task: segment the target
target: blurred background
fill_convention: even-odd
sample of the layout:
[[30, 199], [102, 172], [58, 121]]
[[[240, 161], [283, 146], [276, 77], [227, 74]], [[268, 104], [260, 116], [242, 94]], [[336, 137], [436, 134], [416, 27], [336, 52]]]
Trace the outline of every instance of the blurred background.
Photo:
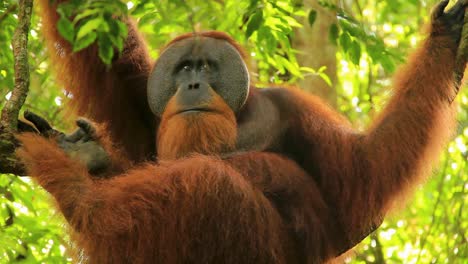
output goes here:
[[[61, 22], [58, 30], [72, 43], [76, 51], [98, 41], [101, 60], [111, 62], [115, 50], [121, 50], [127, 32], [125, 27], [112, 17], [122, 15], [129, 15], [135, 19], [150, 48], [152, 56], [157, 59], [160, 47], [176, 36], [187, 31], [214, 30], [225, 31], [245, 47], [249, 54], [252, 75], [260, 87], [275, 84], [299, 85], [302, 89], [320, 96], [336, 109], [349, 118], [358, 129], [365, 129], [391, 95], [391, 76], [424, 37], [425, 25], [428, 21], [431, 8], [439, 1], [433, 0], [393, 0], [389, 1], [367, 0], [303, 0], [220, 0], [216, 1], [194, 0], [160, 0], [110, 1], [72, 0], [69, 4], [60, 6]], [[344, 259], [344, 263], [468, 263], [468, 245], [467, 241], [468, 215], [464, 210], [468, 199], [468, 90], [465, 84], [456, 100], [458, 107], [458, 129], [441, 157], [439, 165], [428, 182], [418, 187], [414, 196], [408, 197], [407, 204], [389, 217], [380, 228], [355, 248], [355, 253]], [[56, 212], [49, 196], [27, 178], [8, 174], [0, 174], [0, 263], [64, 263], [72, 261], [67, 254], [68, 240], [64, 221]], [[34, 9], [30, 33], [29, 60], [31, 71], [31, 87], [24, 109], [29, 109], [45, 117], [57, 127], [66, 130], [71, 128], [75, 117], [63, 110], [68, 99], [62, 88], [58, 86], [51, 71], [41, 29], [41, 22], [37, 15], [40, 10]], [[11, 41], [17, 22], [18, 0], [2, 0], [0, 4], [0, 109], [14, 86], [13, 57]]]

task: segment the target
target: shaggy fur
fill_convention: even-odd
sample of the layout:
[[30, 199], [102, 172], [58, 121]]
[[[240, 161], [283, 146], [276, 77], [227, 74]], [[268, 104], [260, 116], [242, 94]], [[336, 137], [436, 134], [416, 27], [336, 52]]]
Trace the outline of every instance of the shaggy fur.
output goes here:
[[162, 117], [162, 121], [159, 127], [158, 138], [158, 158], [163, 159], [174, 159], [186, 156], [192, 153], [211, 154], [218, 154], [233, 151], [235, 146], [237, 135], [236, 120], [233, 112], [220, 96], [213, 92], [214, 99], [210, 104], [210, 111], [208, 112], [187, 114], [183, 115], [177, 114], [178, 109], [175, 96], [170, 100]]
[[[356, 244], [378, 226], [395, 201], [430, 173], [430, 165], [434, 164], [454, 125], [454, 106], [446, 99], [454, 97], [453, 74], [457, 44], [442, 33], [445, 29], [435, 28], [431, 32], [440, 32], [429, 37], [396, 75], [394, 95], [389, 104], [369, 129], [363, 133], [355, 131], [344, 118], [329, 108], [317, 98], [295, 89], [252, 89], [250, 97], [268, 101], [280, 114], [280, 125], [275, 129], [280, 138], [275, 144], [259, 152], [253, 151], [237, 153], [233, 144], [239, 129], [239, 120], [219, 97], [213, 104], [218, 112], [195, 116], [191, 119], [170, 115], [175, 103], [170, 102], [160, 122], [152, 116], [146, 101], [145, 85], [151, 67], [144, 44], [131, 23], [125, 50], [108, 71], [100, 61], [94, 45], [77, 54], [71, 54], [69, 47], [55, 29], [57, 14], [47, 0], [40, 0], [46, 38], [61, 82], [73, 95], [76, 108], [98, 122], [106, 122], [109, 129], [101, 129], [99, 139], [114, 160], [108, 179], [95, 180], [82, 164], [69, 158], [54, 142], [33, 134], [19, 135], [23, 146], [18, 152], [29, 172], [56, 200], [59, 208], [73, 228], [73, 238], [90, 263], [322, 263], [333, 259]], [[211, 32], [203, 34], [226, 40], [241, 51], [239, 46], [225, 34]], [[140, 162], [157, 153], [158, 162]], [[108, 138], [113, 138], [123, 150], [116, 150]], [[233, 150], [221, 159], [215, 155]], [[188, 33], [174, 41], [192, 36]], [[249, 112], [240, 114], [248, 120]], [[264, 116], [272, 114], [258, 110]], [[248, 110], [255, 108], [250, 101]]]

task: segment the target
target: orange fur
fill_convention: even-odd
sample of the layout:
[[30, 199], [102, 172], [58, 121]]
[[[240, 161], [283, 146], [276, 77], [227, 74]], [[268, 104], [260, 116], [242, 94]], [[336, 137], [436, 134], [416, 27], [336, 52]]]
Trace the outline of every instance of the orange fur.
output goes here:
[[233, 151], [235, 145], [237, 136], [236, 120], [233, 112], [220, 96], [213, 92], [213, 100], [210, 104], [210, 112], [186, 114], [176, 114], [178, 110], [175, 96], [169, 101], [165, 111], [163, 114], [161, 124], [159, 128], [157, 142], [158, 158], [163, 159], [175, 159], [186, 156], [191, 153], [212, 154], [216, 154]]
[[[432, 29], [439, 33], [428, 38], [395, 77], [395, 94], [387, 107], [366, 132], [355, 131], [345, 119], [316, 98], [294, 89], [271, 89], [261, 94], [253, 88], [250, 97], [256, 97], [259, 104], [268, 96], [269, 104], [257, 111], [264, 116], [272, 114], [264, 111], [273, 104], [281, 119], [281, 138], [270, 148], [276, 153], [258, 152], [235, 153], [236, 130], [241, 128], [239, 122], [221, 98], [215, 96], [213, 106], [216, 111], [195, 115], [173, 115], [178, 107], [174, 99], [170, 101], [161, 121], [155, 121], [148, 108], [144, 89], [150, 66], [143, 43], [132, 25], [124, 54], [113, 63], [112, 69], [107, 70], [96, 55], [96, 47], [90, 47], [77, 54], [69, 54], [69, 48], [54, 29], [57, 15], [47, 0], [41, 0], [43, 22], [46, 28], [46, 38], [52, 51], [58, 46], [60, 52], [52, 54], [63, 83], [73, 94], [80, 110], [89, 112], [92, 118], [109, 124], [110, 137], [101, 131], [100, 141], [112, 156], [116, 177], [93, 181], [83, 165], [67, 157], [55, 143], [31, 134], [19, 135], [23, 147], [17, 151], [30, 173], [56, 200], [60, 209], [74, 229], [73, 238], [91, 263], [320, 263], [332, 259], [356, 244], [378, 226], [396, 198], [426, 177], [454, 126], [454, 105], [447, 100], [454, 97], [453, 78], [456, 44], [441, 33], [443, 29]], [[226, 40], [240, 51], [240, 47], [223, 32], [196, 33]], [[152, 155], [156, 144], [159, 163], [132, 165]], [[117, 152], [109, 138], [115, 139], [123, 148], [123, 152]], [[232, 152], [223, 160], [213, 157], [223, 152]], [[192, 37], [192, 32], [173, 41]]]
[[[117, 177], [103, 181], [91, 181], [85, 167], [70, 159], [52, 142], [32, 134], [24, 134], [17, 137], [24, 145], [17, 153], [23, 160], [29, 171], [42, 186], [55, 197], [59, 207], [76, 232], [72, 236], [79, 247], [85, 251], [87, 257], [86, 261], [92, 263], [253, 263], [286, 263], [285, 252], [289, 239], [282, 225], [282, 221], [277, 212], [266, 198], [234, 169], [220, 160], [204, 156], [196, 156], [172, 162], [166, 161], [158, 165], [148, 164]], [[56, 166], [57, 162], [64, 166]]]
[[143, 40], [137, 31], [135, 26], [131, 21], [127, 21], [128, 29], [128, 36], [123, 53], [114, 60], [111, 67], [105, 65], [98, 56], [98, 45], [93, 45], [77, 53], [72, 53], [70, 44], [59, 35], [56, 25], [59, 16], [55, 10], [57, 4], [67, 1], [57, 0], [54, 5], [50, 0], [38, 0], [38, 5], [40, 9], [38, 13], [42, 19], [42, 26], [50, 56], [51, 64], [55, 69], [58, 82], [72, 95], [71, 103], [80, 115], [84, 115], [99, 123], [107, 123], [109, 131], [113, 138], [118, 138], [125, 152], [132, 160], [139, 161], [147, 159], [154, 153], [154, 144], [147, 144], [155, 140], [155, 118], [149, 109], [146, 93], [146, 84], [152, 63]]
[[410, 58], [408, 64], [400, 69], [395, 78], [395, 94], [389, 104], [369, 129], [362, 133], [355, 131], [344, 118], [325, 105], [317, 98], [295, 89], [290, 89], [290, 100], [296, 102], [290, 110], [294, 117], [290, 139], [291, 151], [307, 158], [301, 164], [316, 180], [327, 203], [338, 212], [338, 217], [349, 241], [358, 242], [368, 234], [371, 229], [379, 225], [395, 201], [431, 174], [431, 166], [436, 163], [438, 156], [452, 133], [455, 123], [455, 105], [449, 103], [448, 98], [453, 98], [453, 74], [455, 55], [452, 50], [456, 48], [453, 43], [442, 37], [428, 39]]

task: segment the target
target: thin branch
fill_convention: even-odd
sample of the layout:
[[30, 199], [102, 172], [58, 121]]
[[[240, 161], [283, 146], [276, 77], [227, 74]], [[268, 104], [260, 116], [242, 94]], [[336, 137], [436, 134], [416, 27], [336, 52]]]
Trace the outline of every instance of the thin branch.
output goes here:
[[378, 264], [384, 264], [386, 263], [383, 251], [383, 247], [380, 241], [378, 232], [373, 232], [370, 236], [372, 240], [376, 243], [374, 249], [373, 249], [375, 260], [373, 263]]
[[18, 6], [18, 24], [13, 37], [12, 42], [14, 57], [15, 83], [10, 99], [5, 104], [0, 117], [0, 173], [5, 173], [24, 174], [24, 169], [22, 165], [18, 160], [14, 154], [17, 143], [13, 135], [17, 131], [18, 114], [26, 98], [29, 88], [30, 78], [29, 74], [28, 51], [28, 42], [29, 30], [31, 22], [31, 17], [33, 6], [33, 0], [20, 0]]
[[436, 215], [439, 204], [441, 200], [442, 194], [444, 190], [444, 181], [446, 176], [446, 172], [448, 167], [448, 157], [446, 157], [443, 170], [441, 173], [441, 176], [438, 183], [437, 192], [438, 195], [434, 204], [432, 213], [431, 218], [431, 222], [428, 229], [423, 237], [421, 237], [420, 241], [420, 245], [419, 252], [417, 258], [416, 263], [419, 263], [421, 257], [428, 238], [432, 231], [432, 229], [436, 223]]
[[16, 131], [18, 115], [21, 108], [26, 98], [29, 88], [30, 78], [29, 74], [28, 51], [28, 38], [33, 4], [33, 0], [20, 0], [19, 4], [18, 21], [18, 25], [15, 31], [12, 42], [14, 56], [15, 84], [11, 97], [6, 103], [2, 111], [0, 122], [0, 127], [11, 133]]
[[362, 8], [360, 3], [359, 0], [355, 0], [357, 1], [354, 1], [356, 5], [356, 7], [360, 16], [361, 21], [363, 22], [364, 17], [363, 14], [363, 8]]
[[[465, 199], [459, 199], [457, 200], [460, 204], [457, 215], [455, 219], [453, 227], [456, 227], [456, 235], [459, 235], [453, 239], [453, 244], [447, 242], [447, 260], [453, 259], [457, 259], [457, 254], [454, 250], [459, 244], [459, 248], [462, 250], [461, 254], [463, 254], [463, 249], [468, 243], [467, 238], [465, 234], [467, 234], [466, 229], [464, 226], [464, 216], [463, 211], [465, 203]], [[466, 167], [467, 163], [462, 161], [462, 165], [460, 169], [456, 178], [462, 178], [464, 173], [466, 171]], [[466, 193], [467, 185], [465, 184], [461, 184], [460, 197], [466, 197]], [[446, 218], [447, 216], [449, 214], [446, 214]], [[447, 226], [449, 225], [444, 225]]]

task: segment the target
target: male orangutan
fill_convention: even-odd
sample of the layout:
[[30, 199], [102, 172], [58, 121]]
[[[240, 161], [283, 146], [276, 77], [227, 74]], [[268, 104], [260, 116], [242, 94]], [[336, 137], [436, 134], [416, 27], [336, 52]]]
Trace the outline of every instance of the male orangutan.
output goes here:
[[455, 63], [467, 1], [461, 0], [449, 11], [443, 12], [449, 1], [443, 1], [436, 7], [432, 17], [430, 34], [395, 78], [395, 94], [381, 115], [365, 133], [353, 130], [346, 120], [326, 106], [317, 98], [295, 89], [276, 88], [258, 89], [251, 85], [243, 51], [228, 35], [218, 32], [192, 33], [177, 38], [166, 46], [153, 67], [143, 43], [131, 22], [125, 49], [109, 70], [100, 62], [95, 45], [74, 55], [55, 29], [58, 15], [48, 0], [41, 0], [43, 24], [61, 84], [68, 88], [80, 113], [105, 126], [96, 126], [83, 119], [77, 122], [79, 129], [71, 135], [64, 135], [52, 129], [44, 119], [27, 112], [25, 118], [32, 122], [40, 133], [28, 133], [18, 136], [22, 143], [18, 153], [37, 182], [55, 197], [59, 208], [72, 227], [74, 241], [83, 251], [86, 261], [93, 263], [324, 263], [352, 247], [379, 225], [393, 201], [428, 173], [429, 164], [433, 163], [454, 126], [454, 107], [452, 101], [456, 92], [454, 80]]

